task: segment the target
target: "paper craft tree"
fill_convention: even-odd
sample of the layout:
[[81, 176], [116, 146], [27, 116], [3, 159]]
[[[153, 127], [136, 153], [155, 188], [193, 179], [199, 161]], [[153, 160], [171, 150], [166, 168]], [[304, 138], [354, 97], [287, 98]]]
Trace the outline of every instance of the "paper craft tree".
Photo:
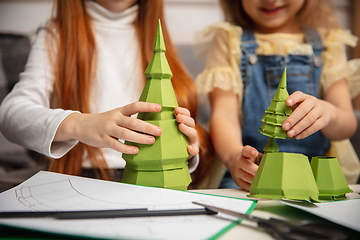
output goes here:
[[126, 164], [122, 180], [122, 182], [141, 185], [182, 190], [186, 190], [191, 181], [189, 172], [187, 159], [189, 155], [187, 150], [188, 142], [187, 138], [179, 131], [174, 112], [174, 110], [178, 105], [172, 84], [170, 79], [173, 76], [165, 55], [165, 44], [163, 38], [160, 21], [159, 21], [153, 48], [154, 53], [150, 62], [144, 74], [147, 80], [141, 95], [139, 101], [155, 103], [162, 105], [162, 111], [155, 113], [139, 113], [137, 118], [162, 128], [162, 132], [161, 136], [155, 137], [155, 143], [151, 145], [140, 144], [127, 142], [125, 144], [135, 145], [139, 148], [139, 152], [135, 155], [127, 154], [123, 154]]
[[260, 129], [261, 134], [270, 137], [264, 149], [264, 154], [261, 161], [250, 188], [250, 193], [249, 197], [272, 199], [282, 199], [307, 200], [319, 202], [318, 195], [318, 189], [307, 157], [303, 154], [279, 152], [275, 138], [279, 138], [284, 139], [288, 138], [286, 132], [282, 128], [282, 124], [285, 120], [292, 112], [291, 107], [287, 106], [285, 101], [289, 96], [286, 87], [286, 68], [285, 68], [276, 93], [269, 107], [261, 120], [263, 123]]

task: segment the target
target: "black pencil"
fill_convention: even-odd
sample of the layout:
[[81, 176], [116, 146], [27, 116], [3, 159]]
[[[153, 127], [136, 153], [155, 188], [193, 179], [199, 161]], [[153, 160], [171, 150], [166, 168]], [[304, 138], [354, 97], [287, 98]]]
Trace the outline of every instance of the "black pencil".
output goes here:
[[197, 209], [186, 209], [164, 210], [149, 210], [145, 208], [141, 208], [139, 209], [133, 209], [111, 210], [104, 210], [82, 211], [46, 211], [18, 212], [0, 212], [0, 218], [32, 218], [49, 217], [59, 219], [84, 219], [107, 218], [113, 218], [136, 217], [143, 217], [166, 216], [170, 216], [193, 215], [212, 215], [218, 213], [207, 208]]

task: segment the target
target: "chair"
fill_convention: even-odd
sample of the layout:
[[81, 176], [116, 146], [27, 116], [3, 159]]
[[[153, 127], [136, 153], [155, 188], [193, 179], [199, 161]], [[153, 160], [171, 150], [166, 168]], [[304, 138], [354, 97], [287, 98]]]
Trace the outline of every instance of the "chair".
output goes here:
[[[31, 157], [28, 150], [20, 146], [6, 140], [0, 132], [0, 192], [1, 192], [17, 185], [30, 177], [40, 170], [44, 169], [44, 164], [36, 161]], [[19, 73], [23, 71], [30, 51], [30, 41], [28, 37], [19, 35], [9, 34], [0, 34], [0, 103], [19, 80]]]

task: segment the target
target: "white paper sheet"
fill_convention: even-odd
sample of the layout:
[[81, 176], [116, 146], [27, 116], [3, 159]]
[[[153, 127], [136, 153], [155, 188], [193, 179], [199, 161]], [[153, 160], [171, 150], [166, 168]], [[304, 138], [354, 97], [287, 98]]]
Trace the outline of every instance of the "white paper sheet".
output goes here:
[[360, 187], [359, 185], [353, 186], [350, 185], [350, 188], [355, 192], [346, 194], [348, 200], [334, 201], [324, 201], [321, 203], [316, 203], [312, 204], [308, 203], [293, 203], [289, 201], [280, 201], [285, 204], [308, 212], [328, 220], [338, 224], [360, 232], [360, 194], [359, 196]]
[[[42, 171], [18, 186], [0, 194], [0, 211], [56, 211], [114, 209], [146, 208], [150, 210], [171, 209], [183, 209], [200, 208], [191, 201], [203, 202], [214, 206], [245, 213], [250, 212], [254, 209], [256, 201], [248, 199], [241, 199], [164, 189], [138, 186], [53, 173]], [[210, 216], [205, 215], [189, 216], [126, 218], [71, 220], [58, 220], [50, 218], [12, 219], [0, 219], [1, 224], [49, 232], [64, 234], [84, 236], [95, 238], [128, 239], [206, 239], [220, 233], [229, 227], [235, 219], [230, 220], [229, 216], [219, 214]]]

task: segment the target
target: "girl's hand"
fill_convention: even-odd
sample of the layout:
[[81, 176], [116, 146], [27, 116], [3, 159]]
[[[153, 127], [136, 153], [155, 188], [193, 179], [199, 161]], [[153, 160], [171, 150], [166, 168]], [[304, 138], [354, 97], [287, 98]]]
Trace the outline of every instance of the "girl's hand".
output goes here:
[[326, 101], [318, 99], [316, 97], [296, 91], [287, 98], [286, 103], [287, 105], [292, 107], [293, 113], [283, 122], [282, 127], [287, 133], [288, 137], [295, 137], [296, 139], [300, 139], [305, 138], [314, 133], [322, 129], [328, 125], [330, 121], [331, 117], [331, 111], [332, 107]]
[[120, 139], [138, 143], [152, 145], [155, 141], [154, 136], [160, 136], [162, 132], [161, 128], [136, 118], [131, 117], [131, 115], [141, 112], [159, 112], [161, 109], [161, 105], [152, 103], [140, 102], [134, 102], [123, 107], [117, 108], [103, 113], [93, 114], [84, 114], [74, 113], [69, 115], [60, 125], [54, 138], [54, 141], [65, 141], [75, 139], [88, 145], [101, 148], [110, 148], [123, 153], [131, 154], [135, 154], [140, 150], [135, 146], [128, 146], [118, 140]]
[[180, 107], [176, 107], [174, 111], [175, 111], [176, 116], [176, 120], [179, 124], [178, 126], [180, 131], [187, 136], [187, 137], [189, 141], [189, 145], [187, 149], [190, 155], [191, 155], [190, 158], [195, 155], [199, 154], [199, 148], [196, 143], [197, 143], [197, 132], [195, 128], [195, 120], [190, 116], [190, 112], [188, 109]]
[[263, 154], [258, 152], [255, 148], [252, 147], [247, 145], [243, 147], [241, 152], [240, 153], [232, 163], [233, 163], [231, 167], [228, 168], [234, 181], [238, 186], [247, 191], [249, 191], [250, 186], [256, 173], [257, 169], [263, 155]]

